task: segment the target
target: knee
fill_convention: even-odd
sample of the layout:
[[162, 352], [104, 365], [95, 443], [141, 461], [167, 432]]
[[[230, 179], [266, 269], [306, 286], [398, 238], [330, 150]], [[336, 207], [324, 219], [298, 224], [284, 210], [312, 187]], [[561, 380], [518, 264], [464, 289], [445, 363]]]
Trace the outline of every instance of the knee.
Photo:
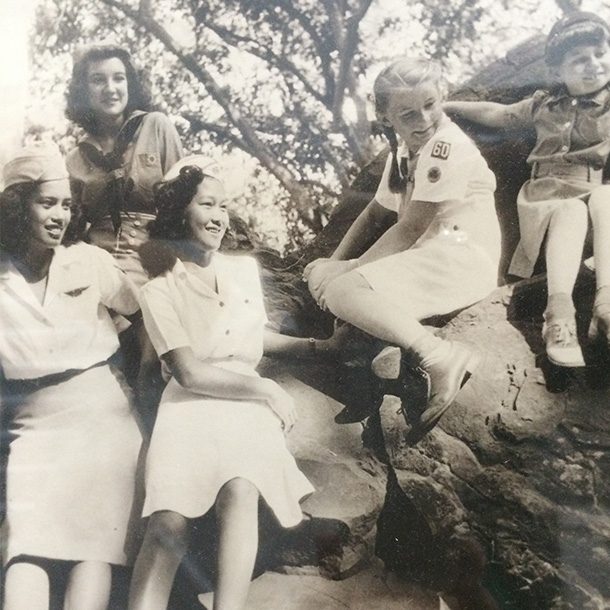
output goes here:
[[585, 220], [586, 223], [588, 213], [586, 204], [581, 199], [566, 199], [556, 206], [552, 214], [552, 221], [558, 222], [559, 221], [568, 221], [571, 223]]
[[595, 189], [592, 193], [589, 199], [589, 210], [592, 217], [597, 217], [601, 215], [610, 216], [610, 184], [608, 185], [603, 185]]
[[358, 286], [358, 281], [361, 276], [357, 272], [351, 271], [332, 280], [325, 289], [323, 297], [326, 307], [334, 314], [338, 317], [343, 318], [342, 313], [344, 304], [353, 298], [353, 293]]
[[218, 509], [221, 509], [228, 504], [238, 504], [243, 505], [256, 504], [258, 501], [259, 493], [257, 488], [253, 483], [246, 479], [237, 477], [225, 483], [219, 492], [217, 500]]
[[169, 511], [162, 511], [153, 514], [150, 518], [147, 531], [147, 536], [152, 543], [156, 546], [171, 550], [176, 553], [184, 554], [186, 551], [188, 536], [188, 527], [186, 518], [177, 513]]

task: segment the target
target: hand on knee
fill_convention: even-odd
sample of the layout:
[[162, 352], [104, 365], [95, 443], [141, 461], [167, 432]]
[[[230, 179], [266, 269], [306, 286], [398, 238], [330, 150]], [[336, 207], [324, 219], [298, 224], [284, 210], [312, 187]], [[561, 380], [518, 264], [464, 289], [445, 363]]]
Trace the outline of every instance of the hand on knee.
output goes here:
[[325, 298], [326, 293], [330, 284], [334, 283], [336, 279], [344, 276], [350, 272], [354, 267], [356, 263], [352, 260], [343, 260], [339, 261], [329, 260], [317, 266], [310, 274], [308, 280], [308, 286], [311, 293], [315, 300], [319, 303], [321, 299]]

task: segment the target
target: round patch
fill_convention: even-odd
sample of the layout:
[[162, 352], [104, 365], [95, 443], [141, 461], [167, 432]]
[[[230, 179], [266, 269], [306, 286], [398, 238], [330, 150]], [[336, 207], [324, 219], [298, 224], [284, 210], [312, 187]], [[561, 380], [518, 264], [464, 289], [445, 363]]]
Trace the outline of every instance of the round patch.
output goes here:
[[428, 180], [433, 183], [437, 182], [440, 179], [441, 175], [441, 171], [439, 167], [435, 166], [429, 169], [427, 176]]

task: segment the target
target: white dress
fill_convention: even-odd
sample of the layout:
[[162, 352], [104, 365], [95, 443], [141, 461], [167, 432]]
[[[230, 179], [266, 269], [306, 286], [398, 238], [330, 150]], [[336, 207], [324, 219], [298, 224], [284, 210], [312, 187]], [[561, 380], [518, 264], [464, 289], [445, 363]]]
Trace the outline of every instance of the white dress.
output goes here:
[[[136, 491], [136, 469], [142, 439], [122, 376], [112, 365], [105, 363], [119, 347], [116, 330], [108, 312], [108, 307], [127, 315], [137, 311], [138, 304], [131, 284], [109, 254], [94, 246], [79, 244], [56, 249], [51, 264], [46, 292], [42, 305], [37, 301], [30, 287], [5, 254], [0, 256], [0, 365], [3, 379], [2, 409], [10, 443], [7, 470], [7, 503], [4, 527], [7, 546], [5, 561], [23, 555], [75, 561], [92, 560], [124, 565], [132, 558], [129, 540], [140, 511]], [[31, 389], [32, 380], [83, 368], [87, 370], [56, 383], [42, 383], [38, 389]]]
[[[426, 231], [411, 248], [364, 265], [356, 269], [375, 291], [409, 311], [413, 317], [420, 320], [431, 316], [445, 314], [470, 305], [485, 297], [496, 287], [501, 243], [501, 235], [494, 202], [495, 178], [475, 145], [454, 123], [445, 117], [434, 136], [422, 148], [416, 156], [408, 159], [407, 188], [404, 194], [390, 192], [388, 183], [392, 159], [389, 155], [375, 198], [380, 205], [398, 213], [399, 218], [410, 213], [414, 206], [436, 206], [435, 217]], [[409, 157], [409, 150], [404, 146], [399, 156]]]
[[[171, 377], [162, 397], [146, 462], [146, 495], [143, 513], [145, 517], [159, 510], [172, 510], [188, 518], [204, 515], [214, 505], [219, 490], [227, 481], [239, 477], [247, 479], [254, 484], [281, 524], [286, 527], [297, 525], [302, 518], [299, 501], [314, 489], [298, 468], [287, 448], [279, 420], [267, 405], [257, 401], [210, 398], [187, 391]], [[213, 291], [178, 260], [172, 270], [154, 279], [142, 288], [140, 299], [146, 329], [159, 356], [179, 347], [190, 346], [197, 357], [215, 366], [248, 375], [258, 375], [255, 369], [262, 355], [264, 327], [266, 320], [257, 265], [253, 258], [241, 256], [227, 256], [216, 253], [213, 260], [219, 293]]]

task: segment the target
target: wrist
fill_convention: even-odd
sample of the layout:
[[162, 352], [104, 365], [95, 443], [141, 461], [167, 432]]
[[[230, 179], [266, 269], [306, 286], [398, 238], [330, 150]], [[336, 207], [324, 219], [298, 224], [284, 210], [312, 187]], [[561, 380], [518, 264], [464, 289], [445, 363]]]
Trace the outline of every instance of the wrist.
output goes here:
[[310, 336], [307, 340], [307, 351], [308, 355], [312, 357], [316, 357], [318, 350], [318, 343], [316, 339]]

